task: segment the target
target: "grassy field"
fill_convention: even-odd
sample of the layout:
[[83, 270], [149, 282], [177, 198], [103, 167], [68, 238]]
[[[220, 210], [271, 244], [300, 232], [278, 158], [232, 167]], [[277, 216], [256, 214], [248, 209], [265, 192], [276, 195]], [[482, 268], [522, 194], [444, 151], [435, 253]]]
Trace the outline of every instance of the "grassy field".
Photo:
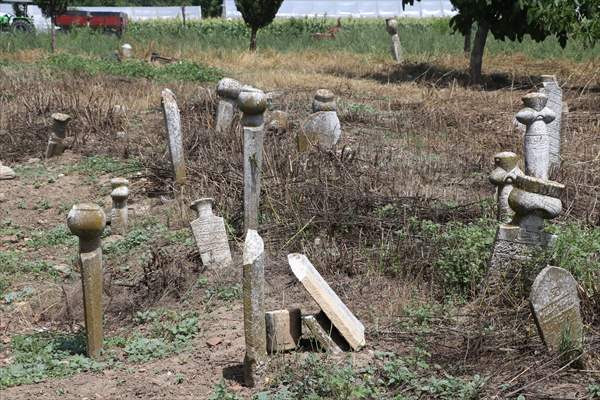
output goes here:
[[[461, 37], [450, 33], [446, 20], [404, 21], [399, 32], [407, 59], [401, 66], [392, 62], [383, 20], [344, 20], [337, 40], [316, 42], [311, 35], [335, 24], [333, 20], [311, 19], [279, 21], [259, 33], [257, 54], [247, 52], [248, 30], [238, 21], [134, 23], [122, 39], [85, 30], [58, 35], [58, 52], [50, 55], [48, 35], [0, 35], [0, 161], [14, 167], [19, 179], [0, 184], [0, 387], [2, 397], [21, 400], [43, 393], [47, 399], [93, 398], [97, 393], [112, 399], [144, 398], [203, 399], [377, 399], [598, 398], [600, 359], [600, 119], [600, 50], [571, 43], [563, 50], [555, 41], [512, 43], [490, 39], [484, 60], [484, 85], [470, 87]], [[521, 133], [512, 125], [523, 95], [540, 87], [540, 74], [556, 74], [570, 109], [565, 128], [561, 170], [552, 178], [566, 185], [561, 216], [547, 228], [560, 236], [554, 250], [540, 254], [526, 267], [532, 276], [547, 262], [570, 270], [580, 283], [586, 335], [585, 368], [563, 368], [565, 360], [547, 353], [536, 332], [526, 303], [527, 282], [507, 309], [492, 315], [480, 305], [478, 296], [495, 232], [493, 187], [487, 180], [495, 153], [506, 150], [522, 153]], [[286, 254], [304, 252], [367, 329], [367, 348], [338, 357], [319, 353], [309, 345], [296, 352], [272, 356], [266, 384], [254, 390], [240, 386], [240, 365], [244, 351], [241, 301], [242, 185], [242, 134], [238, 123], [230, 132], [216, 133], [213, 128], [216, 107], [215, 82], [226, 75], [276, 94], [275, 106], [289, 113], [291, 123], [286, 133], [269, 132], [266, 137], [260, 229], [267, 251], [267, 309], [299, 306], [305, 313], [317, 309], [290, 274]], [[132, 227], [123, 238], [104, 233], [106, 350], [99, 361], [83, 357], [81, 294], [75, 242], [63, 222], [72, 204], [88, 200], [110, 208], [109, 179], [120, 175], [130, 179]], [[235, 263], [233, 271], [204, 271], [188, 225], [172, 200], [172, 181], [159, 94], [167, 86], [175, 92], [181, 112], [189, 181], [185, 201], [208, 196], [215, 198], [217, 213], [225, 218]], [[336, 95], [343, 136], [336, 150], [316, 148], [302, 155], [297, 151], [296, 138], [318, 88], [330, 88]], [[60, 111], [70, 114], [69, 151], [61, 158], [41, 160], [50, 127], [49, 114]], [[126, 41], [134, 47], [134, 60], [118, 63], [113, 54]], [[164, 65], [148, 63], [152, 51], [180, 61]], [[118, 139], [117, 132], [127, 132], [127, 144]], [[116, 113], [115, 104], [127, 111]]]

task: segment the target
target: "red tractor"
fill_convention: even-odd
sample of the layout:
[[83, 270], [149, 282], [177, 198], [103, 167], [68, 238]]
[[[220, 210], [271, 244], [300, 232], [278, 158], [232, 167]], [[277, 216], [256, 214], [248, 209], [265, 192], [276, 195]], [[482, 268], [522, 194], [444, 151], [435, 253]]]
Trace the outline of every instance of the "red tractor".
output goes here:
[[62, 30], [68, 31], [71, 27], [88, 27], [114, 33], [120, 37], [122, 35], [128, 24], [128, 14], [121, 12], [91, 11], [69, 10], [62, 14], [55, 17], [54, 24]]

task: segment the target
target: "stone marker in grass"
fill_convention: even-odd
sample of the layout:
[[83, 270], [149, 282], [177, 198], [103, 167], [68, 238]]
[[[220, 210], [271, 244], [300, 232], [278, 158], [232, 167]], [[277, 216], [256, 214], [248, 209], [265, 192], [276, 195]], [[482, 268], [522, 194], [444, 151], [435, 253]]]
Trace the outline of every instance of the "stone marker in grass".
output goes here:
[[65, 147], [64, 140], [66, 136], [66, 131], [68, 123], [71, 119], [69, 115], [61, 113], [55, 113], [51, 115], [53, 121], [52, 132], [50, 133], [45, 156], [49, 158], [60, 155], [64, 152]]
[[[357, 350], [365, 345], [364, 326], [353, 314], [340, 299], [310, 262], [304, 254], [288, 254], [288, 261], [293, 273], [320, 307], [326, 316], [353, 350]], [[327, 331], [328, 327], [322, 327]]]
[[301, 314], [300, 309], [296, 308], [289, 309], [270, 311], [265, 314], [267, 341], [267, 351], [270, 353], [282, 352], [295, 349], [298, 345], [301, 335]]
[[398, 24], [396, 18], [389, 18], [385, 20], [386, 24], [386, 29], [391, 38], [391, 52], [392, 56], [397, 63], [403, 63], [402, 49], [399, 37], [397, 28]]
[[298, 150], [302, 152], [309, 150], [312, 145], [317, 143], [325, 147], [331, 147], [338, 143], [341, 133], [341, 125], [336, 112], [337, 108], [334, 95], [330, 90], [324, 89], [319, 89], [314, 96], [312, 107], [313, 112], [304, 123], [301, 131], [298, 136], [297, 140]]
[[536, 325], [541, 338], [550, 351], [557, 353], [571, 350], [575, 352], [582, 350], [583, 340], [583, 324], [580, 309], [580, 303], [577, 290], [577, 282], [569, 272], [561, 268], [548, 266], [539, 273], [532, 286], [530, 296], [530, 304]]
[[264, 120], [264, 114], [267, 105], [265, 95], [260, 91], [242, 91], [238, 98], [238, 103], [239, 107], [243, 113], [242, 122], [244, 133], [243, 163], [244, 167], [244, 229], [258, 229], [258, 221], [260, 197], [261, 185], [261, 172], [263, 156]]
[[183, 187], [186, 183], [186, 171], [182, 131], [181, 126], [180, 113], [174, 93], [168, 89], [164, 89], [161, 94], [162, 101], [161, 101], [164, 113], [165, 124], [168, 136], [168, 145], [176, 184]]
[[74, 205], [67, 216], [67, 224], [72, 233], [79, 237], [79, 258], [81, 267], [86, 335], [87, 341], [87, 355], [92, 358], [98, 358], [102, 349], [103, 337], [102, 285], [103, 281], [101, 235], [106, 224], [106, 218], [102, 209], [96, 204], [83, 203]]
[[563, 121], [562, 122], [564, 109], [563, 110], [562, 90], [557, 81], [555, 75], [541, 75], [543, 87], [542, 92], [548, 97], [547, 106], [550, 109], [554, 112], [555, 116], [554, 120], [548, 123], [547, 127], [549, 139], [549, 151], [550, 173], [557, 170], [560, 166], [560, 159], [561, 141]]
[[348, 344], [343, 338], [339, 332], [323, 312], [312, 315], [306, 315], [302, 316], [302, 322], [311, 333], [314, 339], [315, 339], [320, 350], [334, 354], [340, 353], [349, 348]]
[[124, 178], [114, 178], [110, 181], [112, 190], [111, 193], [112, 202], [111, 215], [111, 230], [113, 234], [125, 236], [128, 230], [128, 207], [127, 202], [129, 194], [129, 181]]
[[517, 176], [523, 174], [518, 165], [518, 156], [512, 152], [501, 152], [494, 155], [494, 162], [496, 167], [492, 172], [489, 177], [490, 182], [496, 186], [496, 197], [497, 207], [496, 216], [498, 221], [504, 223], [508, 223], [514, 214], [508, 203], [508, 198]]
[[217, 113], [216, 117], [215, 130], [220, 133], [227, 132], [230, 130], [236, 113], [238, 109], [237, 104], [237, 100], [239, 95], [242, 90], [242, 86], [240, 82], [230, 78], [223, 78], [218, 82], [216, 90], [219, 97], [219, 102], [217, 108]]
[[213, 214], [213, 204], [214, 200], [211, 198], [202, 198], [192, 202], [191, 207], [197, 214], [197, 218], [190, 223], [191, 228], [204, 266], [221, 268], [231, 266], [232, 260], [224, 220], [223, 218]]
[[265, 308], [264, 302], [265, 292], [264, 272], [265, 264], [264, 244], [262, 239], [254, 229], [247, 230], [243, 253], [243, 302], [244, 324], [246, 351], [244, 361], [244, 378], [246, 386], [253, 387], [257, 385], [266, 367], [267, 358], [266, 337]]

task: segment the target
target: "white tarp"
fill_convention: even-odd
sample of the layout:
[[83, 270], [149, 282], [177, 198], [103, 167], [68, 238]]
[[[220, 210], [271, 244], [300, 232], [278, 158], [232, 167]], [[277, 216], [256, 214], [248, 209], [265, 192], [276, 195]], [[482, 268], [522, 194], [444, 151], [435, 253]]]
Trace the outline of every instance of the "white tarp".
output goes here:
[[[412, 7], [408, 5], [402, 10], [402, 0], [364, 0], [360, 1], [342, 0], [284, 0], [277, 14], [278, 17], [326, 16], [331, 17], [343, 17], [370, 18], [389, 17], [393, 16], [419, 18], [452, 16], [456, 14], [449, 0], [426, 0], [416, 1]], [[234, 0], [225, 0], [225, 18], [240, 18], [241, 14], [237, 10]]]

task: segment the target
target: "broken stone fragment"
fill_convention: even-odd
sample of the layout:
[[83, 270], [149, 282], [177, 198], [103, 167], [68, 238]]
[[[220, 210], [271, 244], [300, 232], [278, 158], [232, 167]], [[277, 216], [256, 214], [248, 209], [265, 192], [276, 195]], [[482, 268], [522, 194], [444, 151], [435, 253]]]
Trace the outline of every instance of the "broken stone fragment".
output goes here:
[[224, 220], [222, 217], [214, 215], [212, 209], [214, 200], [211, 198], [202, 198], [193, 202], [190, 207], [197, 213], [198, 218], [192, 221], [190, 224], [204, 266], [211, 268], [214, 267], [226, 267], [231, 265], [232, 261]]
[[13, 169], [9, 167], [4, 165], [0, 162], [0, 180], [8, 180], [13, 179], [17, 176], [16, 175]]
[[295, 349], [299, 342], [302, 333], [301, 328], [301, 312], [297, 307], [292, 309], [270, 311], [265, 314], [267, 341], [267, 351], [270, 353], [282, 352]]
[[324, 351], [334, 354], [338, 354], [349, 348], [348, 344], [341, 336], [335, 327], [332, 325], [330, 320], [321, 312], [314, 315], [308, 315], [302, 316], [302, 321], [303, 323], [316, 341], [319, 347]]
[[276, 110], [268, 113], [268, 122], [265, 128], [269, 131], [279, 133], [285, 133], [288, 129], [288, 121], [289, 115], [285, 112], [280, 110]]
[[288, 255], [288, 261], [293, 273], [320, 307], [342, 336], [354, 350], [358, 350], [365, 345], [364, 328], [363, 324], [358, 320], [326, 282], [305, 255], [296, 253]]

